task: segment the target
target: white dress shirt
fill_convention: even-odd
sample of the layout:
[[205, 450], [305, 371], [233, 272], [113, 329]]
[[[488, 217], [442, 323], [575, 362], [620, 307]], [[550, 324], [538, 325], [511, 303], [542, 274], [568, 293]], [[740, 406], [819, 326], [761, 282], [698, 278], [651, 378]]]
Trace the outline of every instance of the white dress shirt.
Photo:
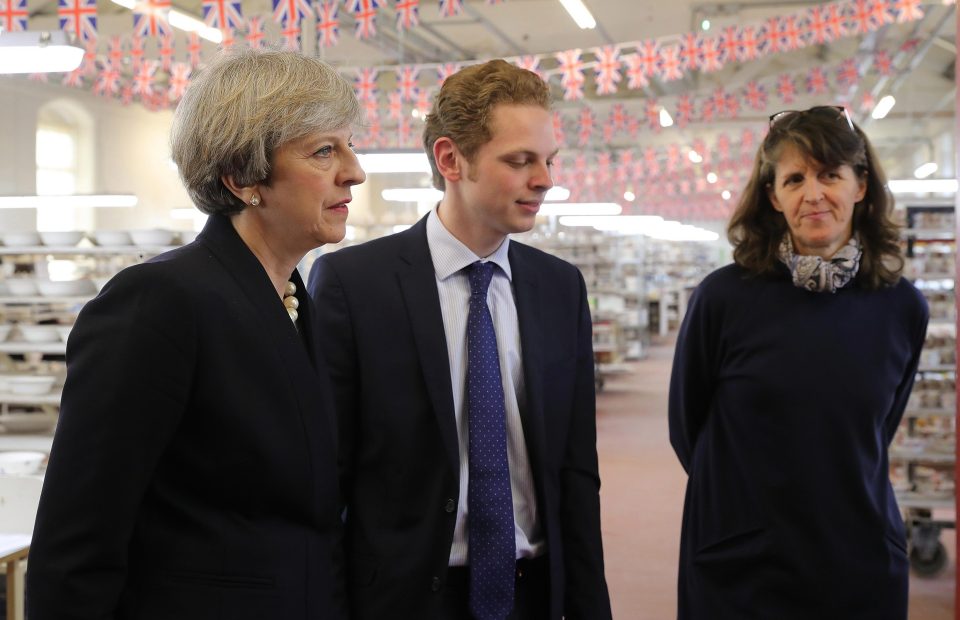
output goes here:
[[489, 287], [487, 300], [495, 330], [505, 402], [508, 457], [515, 523], [516, 555], [518, 559], [540, 555], [545, 545], [537, 514], [535, 488], [519, 411], [525, 406], [524, 380], [518, 319], [512, 284], [512, 273], [508, 258], [509, 238], [489, 257], [478, 257], [445, 228], [435, 209], [427, 217], [427, 238], [436, 278], [447, 345], [460, 454], [459, 503], [449, 562], [451, 566], [462, 566], [468, 564], [468, 528], [469, 440], [466, 395], [467, 346], [466, 331], [471, 286], [464, 268], [479, 260], [493, 262], [500, 268], [495, 270]]

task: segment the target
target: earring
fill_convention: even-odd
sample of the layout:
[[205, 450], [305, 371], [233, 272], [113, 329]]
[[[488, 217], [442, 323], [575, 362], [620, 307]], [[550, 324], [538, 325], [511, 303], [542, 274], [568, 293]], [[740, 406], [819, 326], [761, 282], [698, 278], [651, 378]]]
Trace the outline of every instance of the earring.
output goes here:
[[255, 207], [259, 205], [260, 203], [260, 199], [258, 195], [254, 194], [253, 194], [250, 199], [250, 205]]

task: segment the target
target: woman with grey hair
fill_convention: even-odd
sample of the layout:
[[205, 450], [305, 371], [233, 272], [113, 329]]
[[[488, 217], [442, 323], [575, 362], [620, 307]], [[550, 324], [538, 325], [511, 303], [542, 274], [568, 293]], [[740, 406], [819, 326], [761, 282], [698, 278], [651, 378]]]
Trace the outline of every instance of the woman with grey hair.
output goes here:
[[172, 131], [173, 159], [194, 202], [210, 218], [195, 242], [120, 272], [80, 313], [67, 346], [67, 370], [60, 415], [38, 513], [27, 580], [27, 603], [30, 620], [60, 618], [187, 619], [344, 619], [336, 443], [330, 389], [310, 302], [296, 267], [308, 250], [343, 239], [352, 187], [366, 179], [351, 146], [351, 126], [361, 119], [361, 109], [348, 82], [324, 62], [288, 51], [246, 49], [221, 56], [197, 77], [176, 110]]

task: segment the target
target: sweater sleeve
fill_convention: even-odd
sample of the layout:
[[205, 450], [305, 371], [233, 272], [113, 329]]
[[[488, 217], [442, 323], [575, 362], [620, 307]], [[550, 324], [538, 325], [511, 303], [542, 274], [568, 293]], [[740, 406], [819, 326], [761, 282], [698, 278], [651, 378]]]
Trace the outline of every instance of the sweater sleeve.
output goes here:
[[914, 323], [910, 341], [909, 359], [903, 376], [896, 390], [893, 405], [884, 422], [885, 433], [884, 438], [887, 445], [892, 441], [905, 411], [907, 402], [913, 387], [919, 365], [919, 360], [924, 343], [929, 320], [929, 310], [925, 300], [919, 292], [914, 292], [918, 298], [918, 308], [917, 319]]

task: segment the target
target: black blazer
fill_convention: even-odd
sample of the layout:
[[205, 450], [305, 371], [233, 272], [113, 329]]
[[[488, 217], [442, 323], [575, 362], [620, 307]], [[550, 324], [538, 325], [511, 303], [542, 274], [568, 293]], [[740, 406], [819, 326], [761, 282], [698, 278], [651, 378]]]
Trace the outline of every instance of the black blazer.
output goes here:
[[[340, 421], [342, 487], [346, 509], [347, 590], [352, 617], [359, 620], [405, 619], [422, 620], [438, 619], [455, 524], [460, 467], [448, 357], [437, 286], [427, 242], [425, 218], [405, 232], [322, 256], [311, 270], [310, 291], [316, 302]], [[550, 618], [603, 620], [611, 615], [603, 568], [600, 520], [591, 323], [583, 279], [573, 266], [542, 252], [512, 241], [509, 252], [519, 319], [527, 402], [521, 416], [536, 487], [537, 505], [548, 547], [551, 585]]]
[[[317, 351], [315, 316], [306, 295], [300, 294], [301, 337], [295, 329], [263, 269], [224, 216], [212, 216], [196, 242], [120, 272], [79, 314], [67, 347], [67, 375], [60, 416], [42, 494], [27, 574], [27, 603], [30, 620], [63, 619], [343, 619], [341, 525], [337, 503], [335, 424], [327, 376]], [[304, 291], [296, 271], [291, 279]]]

